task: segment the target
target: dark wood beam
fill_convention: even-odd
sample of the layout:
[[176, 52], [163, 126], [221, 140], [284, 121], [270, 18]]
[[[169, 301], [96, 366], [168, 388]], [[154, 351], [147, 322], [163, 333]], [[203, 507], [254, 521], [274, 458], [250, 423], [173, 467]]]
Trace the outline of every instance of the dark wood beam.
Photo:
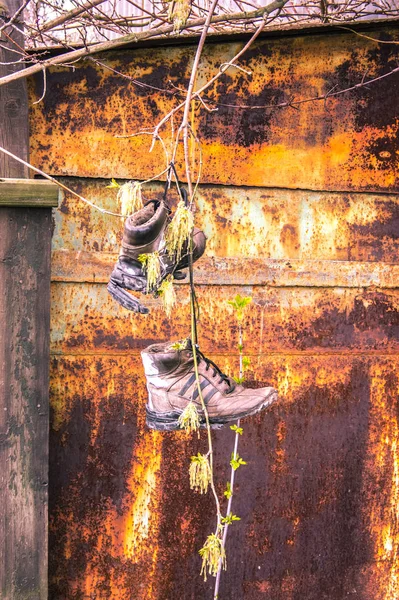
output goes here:
[[[54, 185], [41, 181], [23, 180], [28, 174], [26, 167], [5, 155], [0, 154], [0, 177], [20, 178], [16, 181], [2, 180], [0, 184], [0, 599], [5, 600], [47, 600], [48, 528], [48, 437], [49, 415], [48, 395], [50, 288], [50, 260], [52, 221], [51, 208], [56, 202], [57, 193]], [[28, 105], [25, 80], [19, 80], [0, 89], [0, 145], [23, 159], [28, 160]], [[21, 56], [12, 51], [23, 45], [23, 36], [11, 28], [6, 28], [0, 36], [0, 63], [10, 63], [0, 66], [0, 76], [12, 73], [24, 67], [23, 63], [13, 64]], [[7, 0], [8, 13], [11, 17], [21, 5], [21, 0]]]
[[47, 531], [48, 479], [48, 431], [49, 413], [48, 400], [50, 281], [50, 257], [52, 221], [50, 208], [0, 208], [0, 541], [0, 596], [1, 600], [47, 599]]

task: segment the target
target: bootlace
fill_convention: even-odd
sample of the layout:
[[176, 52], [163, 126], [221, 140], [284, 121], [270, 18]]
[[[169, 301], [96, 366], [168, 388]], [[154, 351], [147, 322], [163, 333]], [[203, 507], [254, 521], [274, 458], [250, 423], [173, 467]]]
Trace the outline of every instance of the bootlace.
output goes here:
[[213, 377], [219, 376], [220, 380], [219, 383], [225, 382], [228, 386], [228, 390], [227, 388], [226, 394], [232, 393], [235, 389], [235, 385], [234, 381], [220, 370], [220, 369], [213, 361], [208, 358], [199, 350], [198, 346], [196, 346], [196, 352], [206, 364], [206, 372], [211, 368], [213, 369]]

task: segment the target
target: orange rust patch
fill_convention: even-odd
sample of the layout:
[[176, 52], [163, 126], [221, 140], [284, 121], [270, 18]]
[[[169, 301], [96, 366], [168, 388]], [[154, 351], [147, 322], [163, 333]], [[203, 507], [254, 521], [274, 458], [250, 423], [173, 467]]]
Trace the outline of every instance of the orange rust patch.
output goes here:
[[[278, 387], [280, 402], [269, 411], [245, 420], [239, 453], [248, 464], [238, 471], [234, 513], [241, 517], [227, 538], [228, 572], [222, 579], [221, 597], [251, 600], [340, 600], [344, 598], [394, 600], [398, 598], [398, 389], [398, 227], [397, 170], [398, 152], [395, 78], [388, 78], [377, 85], [320, 103], [300, 105], [300, 110], [236, 111], [220, 105], [217, 113], [199, 115], [195, 125], [204, 149], [204, 184], [198, 190], [196, 222], [208, 236], [206, 255], [198, 264], [201, 348], [227, 373], [237, 374], [237, 324], [227, 302], [237, 293], [253, 297], [245, 324], [244, 352], [252, 357], [246, 385]], [[66, 195], [55, 218], [52, 306], [52, 367], [50, 497], [50, 597], [101, 600], [169, 600], [210, 597], [214, 581], [201, 581], [199, 549], [215, 526], [212, 496], [195, 496], [189, 488], [188, 471], [190, 456], [206, 448], [206, 434], [190, 437], [182, 433], [160, 434], [145, 430], [146, 387], [139, 351], [150, 343], [186, 337], [189, 331], [188, 285], [178, 285], [178, 307], [169, 321], [157, 300], [146, 298], [151, 313], [145, 317], [123, 311], [107, 294], [105, 285], [119, 250], [122, 221], [102, 214]], [[106, 190], [107, 181], [79, 177], [148, 177], [164, 167], [159, 146], [150, 155], [148, 137], [119, 140], [114, 135], [153, 125], [178, 99], [170, 94], [147, 94], [87, 61], [73, 72], [55, 69], [49, 73], [46, 98], [31, 109], [32, 160], [52, 173], [77, 176], [66, 183], [106, 209], [118, 212], [114, 190]], [[208, 102], [267, 104], [303, 98], [359, 82], [367, 68], [371, 78], [397, 65], [398, 46], [380, 45], [347, 33], [259, 41], [242, 63], [254, 72], [253, 78], [231, 69], [208, 96]], [[150, 84], [165, 86], [168, 79], [184, 86], [194, 47], [125, 50], [103, 58], [112, 65]], [[216, 487], [223, 498], [234, 434], [226, 428], [215, 432]], [[201, 73], [211, 75], [239, 46], [239, 42], [207, 46]], [[145, 186], [145, 199], [161, 196], [161, 184]], [[393, 194], [353, 193], [373, 189]], [[370, 34], [390, 36], [388, 29]]]
[[[384, 74], [396, 64], [399, 51], [395, 45], [383, 47], [351, 33], [260, 40], [248, 51], [242, 61], [243, 66], [254, 73], [251, 78], [236, 69], [230, 69], [206, 95], [209, 104], [219, 108], [216, 112], [196, 111], [196, 131], [202, 143], [203, 159], [202, 181], [210, 183], [312, 189], [397, 191], [398, 144], [396, 107], [391, 100], [395, 95], [397, 83], [395, 77], [380, 80], [371, 86], [319, 102], [299, 104], [297, 109], [272, 107], [279, 104], [307, 99], [335, 90], [344, 89], [361, 83], [366, 69], [370, 78]], [[145, 90], [89, 61], [72, 71], [59, 67], [49, 70], [47, 81], [48, 93], [42, 102], [31, 106], [31, 161], [53, 175], [147, 179], [165, 168], [161, 146], [151, 153], [149, 135], [123, 139], [115, 137], [152, 129], [180, 100], [170, 82], [181, 88], [188, 76], [194, 53], [193, 46], [170, 47], [152, 49], [137, 49], [108, 54], [103, 60], [113, 68], [164, 91]], [[203, 53], [201, 71], [202, 78], [211, 77], [238, 47], [237, 43], [208, 45]], [[41, 95], [42, 80], [40, 75], [30, 81], [31, 101]], [[263, 106], [271, 108], [241, 110], [223, 105]], [[177, 165], [183, 179], [182, 154], [178, 152]], [[171, 129], [168, 125], [162, 132], [168, 144]], [[370, 36], [390, 35], [389, 30], [382, 33], [377, 30]]]
[[[230, 595], [236, 587], [267, 592], [271, 598], [283, 598], [293, 590], [315, 589], [321, 595], [326, 577], [332, 577], [336, 598], [339, 589], [349, 592], [354, 584], [365, 597], [373, 590], [377, 597], [393, 600], [397, 591], [395, 561], [398, 544], [396, 524], [397, 498], [397, 417], [394, 407], [398, 391], [398, 360], [380, 357], [320, 356], [306, 357], [276, 356], [253, 361], [253, 376], [259, 386], [267, 382], [280, 388], [280, 403], [272, 411], [244, 421], [241, 453], [248, 465], [237, 473], [238, 492], [234, 510], [242, 519], [234, 532], [245, 546], [246, 566], [251, 565], [252, 573], [241, 569], [242, 553], [233, 551], [238, 539], [232, 535], [228, 554], [230, 569], [225, 585]], [[200, 566], [196, 551], [200, 547], [212, 522], [212, 498], [193, 496], [189, 489], [188, 474], [189, 456], [202, 449], [205, 439], [188, 438], [185, 434], [160, 435], [143, 430], [145, 378], [131, 380], [121, 377], [121, 373], [140, 372], [139, 360], [123, 354], [118, 357], [57, 357], [56, 381], [61, 375], [66, 385], [64, 405], [76, 407], [52, 434], [52, 484], [57, 492], [51, 518], [52, 590], [70, 590], [66, 594], [95, 594], [97, 598], [155, 600], [162, 599], [165, 588], [173, 599], [182, 584], [187, 594], [207, 592], [193, 571]], [[233, 433], [227, 429], [215, 433], [217, 487], [224, 488]], [[116, 382], [97, 419], [102, 396], [111, 381]], [[273, 468], [280, 462], [279, 449], [284, 446], [284, 470]], [[321, 381], [317, 372], [330, 372], [330, 379]], [[72, 582], [69, 572], [82, 573]], [[62, 567], [57, 560], [58, 551], [63, 556]], [[174, 571], [178, 559], [180, 576]]]

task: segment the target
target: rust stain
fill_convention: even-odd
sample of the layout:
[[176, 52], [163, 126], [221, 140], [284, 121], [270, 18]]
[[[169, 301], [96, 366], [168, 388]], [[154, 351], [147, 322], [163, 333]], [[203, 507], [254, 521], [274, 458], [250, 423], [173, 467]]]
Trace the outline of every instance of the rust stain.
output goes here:
[[[139, 564], [141, 578], [145, 576], [145, 592], [137, 598], [156, 598], [159, 585], [156, 575], [156, 570], [159, 548], [154, 542], [157, 536], [159, 516], [159, 472], [161, 464], [161, 436], [157, 431], [145, 435], [140, 443], [134, 447], [131, 472], [127, 483], [128, 491], [123, 501], [124, 509], [122, 513], [111, 506], [106, 513], [104, 521], [98, 530], [97, 552], [110, 552], [113, 557], [121, 561], [126, 571]], [[95, 558], [87, 563], [84, 580], [84, 591], [89, 598], [96, 594], [100, 582], [105, 580], [105, 573]], [[111, 573], [109, 589], [104, 597], [114, 600], [130, 595], [132, 583], [128, 581], [122, 582], [116, 574]], [[77, 592], [82, 589], [82, 582], [74, 582], [71, 587]]]
[[[399, 52], [396, 45], [380, 46], [363, 38], [346, 33], [333, 35], [261, 40], [244, 57], [242, 65], [253, 72], [252, 79], [238, 70], [229, 70], [207, 94], [207, 101], [221, 103], [215, 113], [198, 111], [196, 128], [203, 145], [204, 165], [202, 179], [208, 183], [311, 189], [397, 191], [398, 143], [397, 115], [392, 99], [397, 91], [397, 76], [374, 83], [370, 90], [361, 89], [321, 102], [300, 104], [297, 111], [289, 108], [254, 110], [238, 110], [222, 104], [270, 105], [307, 98], [359, 84], [367, 67], [369, 77], [378, 77], [396, 65]], [[147, 136], [119, 140], [116, 136], [152, 128], [179, 100], [169, 82], [181, 87], [187, 78], [195, 47], [158, 48], [156, 54], [150, 49], [136, 49], [108, 55], [104, 59], [111, 67], [164, 91], [143, 90], [99, 66], [87, 62], [73, 71], [56, 67], [48, 72], [48, 93], [42, 102], [31, 107], [31, 161], [54, 175], [148, 179], [164, 168], [162, 151], [149, 153], [150, 141]], [[235, 43], [206, 46], [201, 68], [204, 77], [215, 73], [239, 46]], [[41, 94], [41, 81], [39, 77], [30, 81], [31, 100]], [[370, 32], [373, 36], [396, 36], [396, 29]], [[163, 132], [167, 143], [170, 135], [170, 127]], [[181, 167], [181, 156], [177, 156], [177, 165]]]
[[[254, 387], [272, 384], [279, 389], [280, 405], [245, 421], [241, 453], [248, 465], [238, 472], [234, 512], [242, 517], [228, 541], [228, 575], [222, 579], [221, 598], [252, 600], [343, 600], [396, 600], [399, 596], [399, 433], [397, 403], [399, 372], [398, 244], [399, 228], [397, 115], [393, 101], [398, 81], [393, 78], [322, 104], [302, 104], [299, 110], [234, 111], [221, 105], [217, 113], [200, 115], [196, 125], [204, 147], [204, 184], [199, 187], [196, 222], [208, 236], [206, 255], [198, 264], [201, 348], [226, 372], [237, 375], [237, 325], [226, 301], [238, 293], [254, 297], [245, 325], [244, 347], [251, 360], [246, 383]], [[177, 285], [178, 307], [169, 321], [158, 300], [148, 298], [149, 316], [134, 315], [120, 308], [107, 293], [105, 284], [120, 248], [121, 221], [98, 212], [66, 195], [55, 218], [51, 329], [50, 597], [62, 600], [190, 600], [211, 597], [213, 581], [201, 581], [199, 549], [214, 526], [213, 498], [195, 496], [189, 489], [188, 468], [191, 455], [206, 448], [205, 432], [193, 439], [180, 432], [165, 435], [145, 429], [146, 388], [139, 351], [151, 343], [186, 337], [189, 331], [188, 284]], [[74, 71], [55, 69], [48, 74], [49, 94], [31, 110], [32, 161], [53, 174], [69, 175], [65, 183], [104, 208], [117, 212], [115, 192], [106, 188], [108, 177], [144, 178], [163, 168], [161, 152], [148, 154], [149, 139], [118, 140], [114, 136], [152, 125], [179, 100], [171, 93], [148, 94], [93, 64], [85, 63]], [[371, 78], [397, 66], [398, 46], [379, 46], [348, 34], [261, 40], [247, 55], [242, 65], [254, 72], [252, 79], [234, 69], [208, 94], [208, 102], [269, 104], [294, 96], [300, 99], [360, 81], [367, 66]], [[169, 79], [184, 86], [194, 47], [185, 46], [117, 52], [104, 58], [111, 65], [151, 85], [166, 87]], [[215, 432], [216, 487], [223, 497], [234, 433], [226, 428]], [[241, 46], [238, 42], [207, 46], [202, 73], [207, 77]], [[162, 184], [150, 184], [144, 190], [146, 200], [162, 195]], [[370, 34], [390, 37], [388, 28]], [[35, 80], [30, 80], [30, 93], [36, 99]]]
[[[371, 421], [369, 446], [367, 450], [367, 460], [370, 472], [369, 486], [366, 479], [364, 492], [368, 500], [368, 509], [365, 516], [373, 533], [373, 537], [375, 541], [374, 550], [377, 560], [386, 562], [388, 567], [385, 573], [385, 590], [381, 597], [385, 600], [393, 600], [398, 594], [398, 569], [399, 533], [396, 526], [399, 515], [399, 487], [398, 416], [396, 403], [392, 403], [387, 399], [398, 394], [399, 390], [399, 381], [397, 367], [389, 361], [385, 361], [381, 364], [375, 365], [372, 370], [371, 381], [372, 404], [371, 409]], [[386, 503], [381, 504], [380, 493], [386, 498]]]
[[[306, 259], [399, 262], [398, 246], [399, 232], [399, 197], [391, 195], [317, 192], [294, 190], [262, 189], [250, 188], [200, 186], [197, 201], [196, 225], [204, 231], [208, 238], [206, 253], [209, 257], [233, 257], [287, 259]], [[99, 253], [118, 253], [121, 236], [121, 221], [117, 218], [110, 217], [92, 209], [76, 199], [66, 195], [55, 217], [56, 224], [53, 241], [53, 250]], [[72, 180], [67, 178], [63, 181], [73, 189], [99, 206], [118, 213], [115, 190], [106, 189], [107, 180]], [[163, 192], [163, 185], [146, 185], [143, 193], [145, 199], [160, 198]], [[173, 194], [170, 199], [173, 205], [176, 199]]]
[[[131, 513], [125, 524], [124, 541], [124, 555], [133, 560], [137, 560], [137, 555], [140, 549], [147, 544], [150, 532], [153, 527], [149, 528], [152, 520], [157, 518], [157, 506], [152, 503], [151, 499], [157, 486], [157, 475], [161, 466], [161, 453], [162, 437], [159, 432], [150, 432], [147, 436], [145, 447], [138, 447], [132, 462], [134, 466], [129, 486], [133, 492], [139, 480], [140, 488], [134, 503], [131, 508]], [[156, 554], [153, 559], [156, 561]]]
[[[116, 599], [129, 598], [138, 564], [141, 575], [146, 577], [145, 592], [134, 596], [142, 599], [155, 597], [158, 582], [155, 573], [158, 548], [154, 543], [157, 533], [159, 516], [161, 451], [162, 437], [158, 432], [148, 432], [143, 429], [144, 386], [138, 387], [136, 378], [130, 376], [127, 387], [120, 373], [118, 362], [113, 359], [107, 361], [82, 359], [69, 361], [54, 359], [52, 367], [55, 385], [52, 389], [51, 406], [55, 414], [51, 436], [59, 441], [58, 451], [50, 468], [58, 469], [60, 459], [64, 470], [56, 494], [60, 494], [50, 531], [56, 536], [56, 544], [63, 544], [62, 556], [73, 566], [76, 579], [72, 576], [68, 582], [69, 593], [91, 597]], [[79, 413], [86, 424], [85, 431], [75, 432], [74, 416]], [[81, 543], [89, 550], [82, 561]], [[57, 538], [60, 529], [66, 530], [65, 538]], [[122, 390], [129, 392], [129, 398], [121, 394]], [[60, 387], [64, 390], [60, 398]]]
[[286, 458], [286, 454], [283, 443], [286, 437], [286, 423], [283, 421], [281, 421], [277, 429], [276, 436], [277, 442], [277, 446], [275, 452], [275, 463], [272, 468], [272, 472], [274, 473], [278, 471], [281, 473], [287, 472]]
[[[230, 286], [216, 287], [198, 286], [198, 296], [201, 307], [200, 334], [201, 348], [208, 353], [229, 352], [236, 346], [237, 332], [235, 320], [227, 301], [239, 293], [253, 296], [253, 303], [246, 324], [245, 342], [247, 354], [256, 354], [259, 347], [259, 326], [262, 314], [267, 314], [267, 324], [263, 327], [262, 348], [275, 352], [305, 351], [309, 352], [346, 351], [396, 352], [399, 344], [399, 327], [398, 294], [396, 290], [364, 291], [357, 289], [268, 288], [257, 286]], [[69, 285], [56, 283], [52, 290], [52, 347], [54, 352], [74, 354], [135, 351], [141, 350], [148, 345], [166, 339], [182, 339], [188, 336], [190, 320], [188, 286], [179, 286], [177, 292], [179, 308], [168, 320], [159, 300], [143, 297], [144, 303], [152, 309], [145, 317], [125, 311], [110, 297], [104, 285], [82, 284]]]
[[[238, 492], [235, 509], [242, 518], [229, 551], [229, 575], [224, 584], [227, 597], [241, 589], [245, 599], [264, 589], [272, 599], [292, 598], [312, 588], [312, 600], [322, 595], [326, 577], [335, 580], [330, 597], [335, 600], [357, 588], [360, 598], [377, 597], [394, 600], [397, 594], [396, 561], [399, 537], [396, 525], [398, 492], [397, 449], [398, 420], [395, 406], [398, 390], [398, 360], [378, 357], [320, 356], [307, 357], [282, 355], [253, 361], [252, 375], [258, 386], [267, 381], [280, 387], [281, 405], [271, 412], [245, 420], [242, 454], [248, 462], [246, 473], [238, 473]], [[124, 426], [132, 392], [137, 402], [131, 407], [140, 425], [136, 435], [129, 434], [116, 449], [107, 435], [83, 460], [70, 462], [77, 449], [72, 442], [75, 420], [64, 421], [62, 428], [52, 432], [53, 462], [53, 483], [60, 497], [52, 514], [52, 547], [63, 555], [62, 566], [53, 555], [52, 588], [55, 597], [90, 597], [113, 600], [175, 598], [183, 588], [185, 597], [206, 597], [208, 587], [193, 575], [199, 564], [196, 552], [212, 523], [211, 498], [194, 498], [188, 488], [188, 458], [204, 443], [177, 433], [166, 436], [142, 430], [145, 384], [142, 376], [122, 392], [120, 371], [139, 371], [139, 360], [125, 354], [120, 357], [65, 357], [57, 360], [57, 369], [53, 372], [56, 382], [62, 373], [69, 386], [67, 396], [74, 397], [75, 410], [83, 406], [89, 444], [95, 444], [97, 427], [92, 390], [106, 391], [110, 380], [116, 383], [112, 402], [126, 406], [123, 411], [103, 412], [99, 426], [104, 430], [108, 423], [119, 431]], [[217, 484], [222, 492], [227, 474], [228, 454], [232, 433], [227, 429], [215, 433], [215, 455], [217, 463]], [[100, 453], [110, 461], [118, 452], [123, 479], [99, 465]], [[237, 357], [218, 356], [217, 362], [233, 371], [237, 366]], [[234, 551], [237, 543], [245, 545], [245, 565], [252, 565], [253, 570], [243, 569], [242, 554]], [[82, 474], [94, 464], [99, 466], [88, 478]], [[125, 471], [121, 460], [124, 447], [128, 451]], [[82, 575], [71, 581], [68, 572]], [[82, 376], [89, 383], [82, 389]], [[64, 397], [67, 410], [71, 403]], [[94, 481], [98, 490], [93, 497]]]

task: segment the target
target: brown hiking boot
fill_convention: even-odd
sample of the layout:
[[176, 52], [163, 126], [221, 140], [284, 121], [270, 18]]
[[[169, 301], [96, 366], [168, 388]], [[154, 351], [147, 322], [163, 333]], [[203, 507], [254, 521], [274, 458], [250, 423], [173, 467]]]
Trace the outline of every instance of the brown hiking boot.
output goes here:
[[[147, 382], [148, 400], [146, 407], [146, 422], [149, 428], [164, 431], [179, 430], [179, 417], [191, 400], [196, 404], [202, 428], [206, 425], [195, 376], [193, 354], [191, 343], [189, 339], [182, 344], [165, 343], [151, 345], [141, 353]], [[222, 373], [218, 367], [197, 349], [198, 368], [202, 395], [208, 411], [210, 426], [219, 427], [227, 423], [256, 413], [271, 406], [277, 399], [277, 391], [271, 387], [256, 389], [247, 389]]]
[[[189, 267], [188, 240], [183, 247], [181, 257], [178, 261], [167, 253], [164, 243], [165, 230], [169, 220], [170, 211], [164, 202], [155, 200], [149, 202], [141, 209], [126, 219], [124, 229], [121, 251], [117, 262], [113, 270], [107, 287], [108, 291], [115, 300], [126, 309], [144, 314], [148, 313], [149, 309], [142, 305], [140, 301], [130, 294], [127, 290], [148, 294], [147, 274], [138, 257], [159, 252], [159, 260], [160, 276], [150, 291], [156, 296], [161, 283], [170, 275], [179, 280], [183, 279], [187, 276], [181, 270]], [[193, 233], [193, 262], [199, 259], [205, 251], [206, 239], [204, 233], [195, 227]]]

